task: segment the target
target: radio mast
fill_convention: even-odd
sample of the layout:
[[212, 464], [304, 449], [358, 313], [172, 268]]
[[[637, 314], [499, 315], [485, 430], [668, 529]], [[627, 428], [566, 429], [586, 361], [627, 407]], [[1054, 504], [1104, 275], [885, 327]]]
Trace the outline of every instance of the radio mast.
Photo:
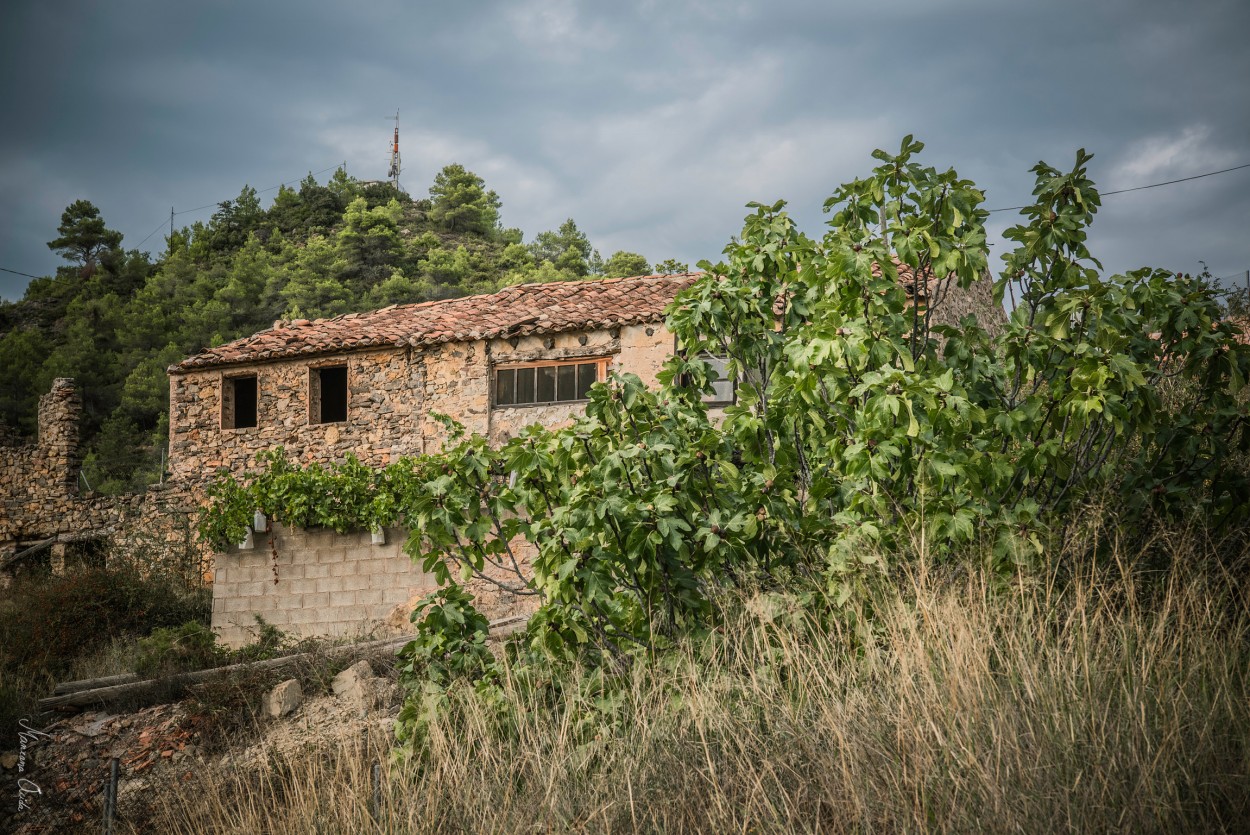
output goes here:
[[393, 118], [395, 124], [391, 154], [390, 167], [388, 173], [388, 177], [392, 182], [397, 192], [401, 190], [399, 178], [401, 170], [401, 160], [399, 148], [399, 131], [398, 126], [399, 116], [398, 109], [394, 117], [386, 117], [389, 119]]

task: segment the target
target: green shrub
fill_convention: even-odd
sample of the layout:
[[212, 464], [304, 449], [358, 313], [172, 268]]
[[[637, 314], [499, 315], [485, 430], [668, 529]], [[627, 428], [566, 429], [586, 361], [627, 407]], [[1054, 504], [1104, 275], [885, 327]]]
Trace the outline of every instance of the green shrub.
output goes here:
[[199, 621], [190, 621], [177, 628], [157, 627], [149, 637], [138, 640], [138, 655], [134, 671], [145, 678], [207, 668], [216, 665], [224, 656], [223, 650], [218, 646], [216, 633]]
[[207, 621], [211, 610], [211, 598], [205, 589], [188, 589], [176, 581], [159, 576], [146, 576], [133, 569], [92, 568], [46, 579], [20, 581], [8, 590], [0, 610], [0, 659], [5, 666], [30, 670], [41, 669], [58, 676], [73, 659], [121, 635], [144, 636], [159, 627], [176, 627], [191, 620]]

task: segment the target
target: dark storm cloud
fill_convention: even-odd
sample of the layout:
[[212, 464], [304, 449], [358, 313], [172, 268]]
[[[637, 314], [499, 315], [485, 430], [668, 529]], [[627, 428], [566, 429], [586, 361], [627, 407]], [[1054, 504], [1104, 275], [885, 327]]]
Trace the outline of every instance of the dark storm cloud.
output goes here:
[[[504, 220], [532, 235], [572, 215], [605, 255], [618, 248], [690, 261], [715, 256], [740, 224], [745, 201], [787, 198], [805, 229], [820, 231], [820, 203], [838, 183], [865, 172], [873, 147], [894, 148], [905, 132], [926, 140], [929, 163], [955, 167], [986, 189], [990, 206], [1013, 206], [1028, 198], [1037, 159], [1065, 167], [1081, 145], [1097, 153], [1092, 174], [1107, 189], [1172, 179], [1250, 161], [1250, 51], [1244, 48], [1250, 13], [1244, 2], [1144, 2], [1009, 4], [998, 2], [662, 2], [614, 4], [553, 0], [460, 4], [301, 2], [174, 4], [136, 1], [105, 4], [8, 4], [1, 36], [0, 267], [48, 273], [57, 261], [46, 248], [65, 205], [82, 196], [94, 201], [131, 248], [166, 221], [170, 204], [182, 210], [232, 197], [245, 182], [261, 189], [343, 161], [360, 178], [383, 176], [389, 114], [400, 109], [407, 189], [420, 196], [441, 166], [457, 160], [481, 174], [504, 199]], [[1113, 270], [1147, 263], [1193, 271], [1204, 258], [1218, 276], [1250, 267], [1250, 170], [1108, 199], [1095, 229], [1094, 249]], [[19, 296], [25, 280], [0, 273], [0, 296]], [[158, 230], [141, 248], [158, 251], [164, 243]], [[1011, 218], [999, 213], [991, 227], [1001, 231]]]

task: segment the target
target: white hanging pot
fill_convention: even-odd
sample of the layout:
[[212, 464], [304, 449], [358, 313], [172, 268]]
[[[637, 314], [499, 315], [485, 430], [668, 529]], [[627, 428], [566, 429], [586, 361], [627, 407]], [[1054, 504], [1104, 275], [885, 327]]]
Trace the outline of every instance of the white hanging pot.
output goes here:
[[371, 532], [371, 544], [376, 545], [386, 545], [386, 536], [384, 528], [379, 526], [372, 529]]
[[266, 515], [260, 511], [254, 511], [253, 530], [257, 532], [263, 532], [267, 530], [268, 526], [268, 521]]
[[254, 535], [252, 530], [248, 529], [243, 540], [238, 547], [240, 551], [247, 550], [252, 550], [254, 547]]

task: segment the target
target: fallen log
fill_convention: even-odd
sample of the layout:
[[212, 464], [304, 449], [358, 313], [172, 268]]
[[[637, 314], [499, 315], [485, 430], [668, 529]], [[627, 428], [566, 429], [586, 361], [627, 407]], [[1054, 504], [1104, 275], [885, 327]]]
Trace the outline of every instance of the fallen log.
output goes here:
[[62, 695], [81, 691], [101, 688], [140, 680], [140, 676], [135, 673], [122, 673], [116, 675], [58, 683], [54, 690], [54, 695]]
[[[134, 680], [50, 696], [38, 702], [41, 712], [59, 708], [101, 705], [124, 699], [141, 700], [147, 695], [167, 696], [172, 690], [246, 670], [258, 670], [279, 668], [312, 659], [314, 653], [300, 653], [262, 661], [241, 663], [152, 679]], [[412, 635], [328, 648], [320, 655], [330, 658], [364, 652], [399, 648], [414, 639]], [[527, 620], [529, 615], [519, 615], [491, 622], [490, 629], [510, 631]], [[68, 684], [79, 684], [84, 682], [72, 682]]]

